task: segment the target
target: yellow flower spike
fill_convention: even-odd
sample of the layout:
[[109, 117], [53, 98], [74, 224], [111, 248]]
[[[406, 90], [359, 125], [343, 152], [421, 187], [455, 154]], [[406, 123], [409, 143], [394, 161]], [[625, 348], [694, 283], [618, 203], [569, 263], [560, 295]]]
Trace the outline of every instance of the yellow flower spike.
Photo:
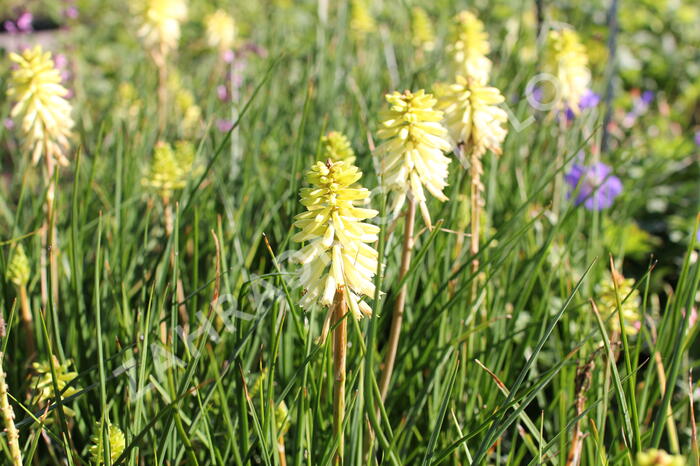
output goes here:
[[395, 193], [392, 210], [396, 215], [403, 205], [408, 195], [412, 195], [419, 206], [426, 225], [431, 228], [431, 221], [427, 206], [424, 188], [440, 201], [447, 201], [443, 191], [447, 184], [448, 167], [451, 160], [442, 153], [452, 150], [448, 138], [448, 133], [441, 123], [444, 116], [443, 112], [434, 108], [437, 102], [433, 95], [420, 90], [415, 93], [410, 92], [386, 94], [386, 99], [390, 107], [380, 115], [383, 121], [376, 135], [385, 141], [377, 147], [376, 154], [379, 158], [379, 174], [386, 189]]
[[435, 44], [435, 32], [430, 18], [425, 10], [420, 7], [414, 7], [412, 10], [411, 22], [412, 32], [412, 42], [414, 46], [425, 51], [433, 51]]
[[377, 210], [356, 207], [355, 204], [369, 198], [371, 192], [359, 186], [351, 187], [363, 176], [358, 168], [343, 161], [334, 162], [330, 160], [325, 163], [317, 161], [306, 175], [306, 180], [312, 187], [300, 189], [301, 202], [308, 210], [296, 216], [294, 225], [301, 230], [292, 237], [292, 241], [308, 243], [295, 255], [296, 261], [305, 266], [299, 276], [305, 292], [299, 304], [306, 310], [316, 303], [331, 307], [337, 289], [344, 289], [346, 299], [353, 316], [358, 319], [372, 314], [372, 309], [362, 298], [374, 296], [375, 288], [372, 280], [378, 268], [377, 251], [367, 244], [376, 242], [379, 227], [363, 222], [376, 216]]
[[678, 455], [670, 455], [663, 450], [657, 449], [650, 449], [639, 453], [638, 452], [636, 459], [636, 466], [685, 466], [686, 462], [682, 456]]
[[[109, 423], [107, 427], [109, 442], [109, 451], [111, 463], [115, 462], [123, 452], [126, 446], [125, 437], [123, 433], [118, 426]], [[100, 423], [96, 423], [94, 435], [91, 438], [92, 444], [89, 448], [94, 464], [99, 465], [104, 464], [103, 443], [103, 435], [102, 435]]]
[[179, 141], [174, 151], [170, 144], [160, 141], [156, 144], [149, 171], [142, 181], [143, 185], [158, 191], [161, 197], [165, 199], [169, 199], [175, 190], [184, 188], [188, 180], [193, 174], [193, 167], [195, 155], [195, 151], [193, 145], [186, 141]]
[[641, 326], [640, 301], [639, 291], [634, 288], [635, 283], [634, 279], [627, 279], [618, 272], [613, 270], [611, 279], [606, 280], [599, 284], [599, 295], [598, 300], [601, 317], [607, 324], [613, 332], [620, 332], [619, 318], [616, 314], [617, 308], [617, 302], [615, 290], [615, 286], [617, 286], [617, 292], [621, 305], [621, 310], [626, 334], [631, 336], [636, 335], [639, 331]]
[[331, 131], [322, 138], [323, 159], [329, 159], [334, 162], [343, 161], [349, 164], [353, 164], [356, 159], [355, 154], [347, 137], [342, 133], [335, 131]]
[[[35, 362], [31, 365], [36, 373], [32, 378], [30, 382], [30, 387], [36, 392], [36, 401], [41, 404], [51, 401], [56, 397], [57, 393], [54, 392], [54, 388], [51, 370], [48, 362]], [[60, 365], [55, 355], [52, 360], [54, 370], [56, 374], [56, 383], [58, 390], [63, 400], [77, 393], [79, 389], [74, 384], [67, 388], [67, 385], [78, 376], [77, 372], [69, 370], [72, 364], [72, 360], [67, 360]], [[71, 416], [75, 413], [70, 409], [64, 406], [64, 411]]]
[[581, 43], [577, 33], [570, 29], [550, 31], [547, 37], [544, 55], [544, 70], [554, 76], [556, 80], [553, 86], [547, 86], [543, 89], [545, 93], [545, 102], [553, 102], [555, 110], [564, 111], [568, 106], [576, 115], [580, 111], [579, 102], [587, 89], [591, 78], [588, 66], [588, 59], [585, 48]]
[[176, 48], [180, 37], [180, 26], [187, 16], [187, 3], [183, 0], [131, 0], [132, 10], [134, 14], [140, 18], [141, 25], [137, 32], [148, 48], [155, 48], [165, 54]]
[[461, 75], [485, 84], [488, 80], [492, 65], [487, 56], [490, 51], [488, 36], [484, 29], [484, 24], [472, 13], [468, 11], [462, 11], [455, 16], [450, 44], [447, 50], [451, 57], [455, 75]]
[[497, 105], [503, 103], [505, 99], [497, 88], [488, 86], [477, 81], [458, 76], [456, 83], [449, 85], [441, 85], [436, 88], [436, 94], [438, 98], [438, 108], [445, 112], [445, 124], [454, 145], [464, 144], [466, 152], [474, 152], [476, 157], [481, 157], [488, 149], [497, 154], [501, 154], [501, 145], [507, 133], [507, 129], [503, 126], [508, 120], [507, 113]]
[[350, 28], [353, 35], [356, 39], [360, 40], [364, 39], [366, 35], [375, 31], [376, 29], [376, 24], [374, 19], [371, 15], [369, 7], [366, 0], [352, 0], [351, 7], [351, 15]]
[[29, 262], [22, 244], [17, 244], [11, 253], [9, 265], [6, 272], [7, 279], [8, 279], [17, 286], [26, 286], [30, 278], [31, 270]]
[[235, 37], [235, 23], [234, 18], [223, 10], [220, 9], [205, 18], [205, 23], [208, 46], [224, 51], [231, 49], [233, 45]]
[[44, 52], [39, 45], [31, 49], [25, 50], [22, 54], [10, 53], [10, 59], [18, 66], [12, 72], [7, 96], [16, 101], [11, 111], [10, 116], [20, 122], [26, 145], [31, 149], [33, 163], [36, 164], [43, 157], [51, 157], [63, 166], [68, 164], [66, 153], [69, 147], [69, 139], [74, 122], [71, 118], [71, 105], [65, 98], [68, 92], [61, 84], [61, 76], [55, 66], [50, 52]]

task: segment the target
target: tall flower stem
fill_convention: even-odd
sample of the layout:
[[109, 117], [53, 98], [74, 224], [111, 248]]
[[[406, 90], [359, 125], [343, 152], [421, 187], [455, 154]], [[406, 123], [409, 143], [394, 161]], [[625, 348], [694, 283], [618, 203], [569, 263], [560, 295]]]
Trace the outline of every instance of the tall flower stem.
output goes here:
[[158, 105], [158, 116], [159, 130], [161, 134], [165, 131], [167, 120], [167, 87], [168, 73], [166, 59], [166, 53], [162, 43], [158, 51], [152, 52], [152, 57], [158, 72], [158, 87], [157, 91]]
[[53, 307], [57, 306], [58, 300], [58, 270], [55, 223], [54, 212], [55, 188], [54, 176], [55, 174], [55, 162], [52, 155], [49, 151], [49, 143], [45, 135], [44, 148], [46, 167], [47, 193], [46, 194], [46, 218], [42, 230], [41, 277], [41, 289], [42, 305], [46, 308], [49, 297], [49, 279], [51, 286], [51, 293], [53, 300]]
[[[471, 204], [470, 209], [470, 255], [475, 256], [479, 251], [480, 227], [481, 205], [481, 161], [475, 150], [472, 150], [470, 156], [470, 200]], [[471, 270], [472, 274], [477, 274], [479, 267], [479, 260], [474, 258], [471, 263]], [[472, 282], [472, 300], [476, 295], [479, 281], [475, 278]]]
[[36, 348], [33, 327], [33, 318], [30, 307], [26, 287], [26, 285], [20, 285], [19, 288], [21, 316], [25, 334], [24, 336], [26, 349], [28, 358], [32, 358], [35, 353]]
[[[400, 290], [396, 301], [391, 324], [389, 340], [382, 373], [380, 381], [380, 391], [383, 402], [386, 399], [396, 357], [408, 288], [405, 282]], [[413, 238], [415, 221], [416, 205], [415, 199], [409, 194], [404, 229], [404, 233], [401, 262], [399, 274], [399, 280], [403, 280], [410, 267], [412, 253], [414, 242]]]
[[345, 391], [346, 369], [347, 331], [347, 304], [345, 298], [345, 292], [343, 288], [338, 288], [334, 297], [333, 310], [333, 324], [335, 328], [333, 332], [334, 382], [334, 403], [333, 418], [334, 432], [338, 439], [338, 445], [334, 461], [334, 465], [343, 465], [344, 443], [343, 427], [345, 411]]
[[4, 354], [0, 351], [0, 410], [5, 426], [7, 438], [7, 442], [9, 446], [13, 466], [23, 466], [21, 451], [19, 445], [19, 434], [14, 422], [14, 413], [8, 399], [8, 387], [6, 383], [6, 375], [4, 371], [3, 364]]

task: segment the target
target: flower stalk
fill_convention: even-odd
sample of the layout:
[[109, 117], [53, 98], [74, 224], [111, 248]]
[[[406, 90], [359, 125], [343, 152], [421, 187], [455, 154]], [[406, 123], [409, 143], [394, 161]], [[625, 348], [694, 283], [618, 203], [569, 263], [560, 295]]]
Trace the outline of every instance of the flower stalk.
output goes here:
[[14, 422], [14, 412], [8, 398], [8, 387], [6, 381], [6, 376], [3, 365], [4, 354], [0, 351], [0, 409], [3, 419], [7, 436], [7, 441], [10, 451], [11, 458], [13, 466], [23, 466], [21, 451], [19, 445], [19, 434]]
[[[382, 402], [386, 399], [393, 370], [396, 356], [405, 307], [406, 298], [408, 290], [408, 284], [404, 282], [395, 303], [387, 346], [387, 351], [380, 380], [380, 391]], [[409, 196], [407, 203], [406, 217], [404, 227], [404, 235], [402, 249], [401, 261], [399, 273], [399, 281], [403, 280], [407, 273], [410, 267], [411, 260], [414, 243], [414, 231], [416, 208], [416, 203], [413, 197]]]
[[345, 412], [345, 392], [346, 370], [347, 338], [347, 304], [345, 300], [345, 294], [344, 287], [342, 286], [337, 288], [332, 309], [333, 315], [333, 336], [334, 398], [333, 419], [334, 433], [338, 442], [334, 463], [335, 465], [343, 465], [344, 449], [344, 442], [343, 427]]

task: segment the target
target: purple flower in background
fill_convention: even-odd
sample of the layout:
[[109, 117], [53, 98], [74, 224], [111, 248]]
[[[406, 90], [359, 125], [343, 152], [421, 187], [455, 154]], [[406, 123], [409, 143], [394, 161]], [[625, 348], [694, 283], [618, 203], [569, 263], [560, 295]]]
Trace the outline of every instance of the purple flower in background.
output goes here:
[[219, 99], [219, 100], [224, 101], [228, 100], [228, 91], [226, 86], [224, 85], [221, 85], [217, 86], [217, 95]]
[[33, 15], [29, 12], [25, 12], [20, 15], [16, 21], [16, 24], [19, 31], [24, 33], [33, 31], [32, 30]]
[[655, 96], [654, 92], [650, 90], [647, 90], [642, 93], [641, 100], [642, 103], [647, 106], [653, 102]]
[[222, 54], [222, 58], [225, 63], [232, 63], [235, 57], [235, 53], [231, 50], [227, 50]]
[[595, 107], [600, 103], [601, 99], [599, 95], [595, 92], [589, 89], [588, 88], [581, 98], [579, 104], [581, 110]]
[[[595, 107], [600, 103], [600, 96], [592, 90], [588, 89], [582, 96], [579, 102], [579, 109], [583, 110]], [[572, 121], [576, 116], [570, 108], [566, 108], [566, 117], [568, 121]]]
[[5, 128], [9, 130], [13, 129], [15, 125], [14, 126], [14, 121], [10, 118], [6, 118], [3, 123]]
[[217, 126], [220, 132], [226, 132], [230, 131], [233, 126], [233, 122], [229, 120], [225, 119], [221, 119], [217, 120]]
[[590, 166], [586, 166], [582, 164], [574, 164], [570, 172], [566, 174], [565, 179], [570, 188], [569, 196], [576, 194], [575, 203], [577, 206], [583, 204], [586, 209], [591, 210], [600, 210], [608, 208], [612, 205], [615, 198], [622, 192], [623, 188], [621, 181], [618, 177], [612, 175], [610, 167], [600, 161]]
[[63, 10], [63, 14], [65, 18], [72, 19], [77, 19], [79, 14], [78, 9], [74, 6], [70, 5], [72, 6], [70, 6]]
[[699, 130], [695, 132], [694, 140], [696, 145], [699, 146], [700, 146], [700, 130]]

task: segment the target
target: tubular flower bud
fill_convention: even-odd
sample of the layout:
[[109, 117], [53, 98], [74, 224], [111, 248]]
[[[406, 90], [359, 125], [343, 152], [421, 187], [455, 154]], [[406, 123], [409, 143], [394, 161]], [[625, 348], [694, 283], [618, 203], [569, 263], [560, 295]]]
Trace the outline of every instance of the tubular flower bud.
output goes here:
[[324, 159], [329, 159], [334, 162], [343, 161], [349, 164], [353, 164], [356, 159], [355, 154], [347, 137], [341, 133], [336, 131], [332, 131], [322, 138], [323, 155]]
[[208, 45], [222, 51], [230, 50], [233, 45], [235, 37], [235, 22], [232, 16], [220, 9], [206, 17], [205, 22]]
[[425, 10], [420, 7], [414, 7], [412, 10], [411, 22], [412, 30], [412, 42], [415, 47], [423, 49], [425, 51], [433, 51], [435, 44], [435, 32], [430, 18]]
[[138, 31], [138, 35], [142, 38], [146, 47], [160, 49], [161, 52], [166, 54], [177, 47], [180, 36], [180, 24], [187, 18], [187, 3], [183, 0], [132, 0], [132, 4], [134, 12], [141, 19], [141, 25]]
[[591, 78], [588, 66], [588, 59], [585, 48], [581, 43], [579, 37], [575, 31], [568, 29], [558, 31], [550, 31], [548, 35], [545, 50], [545, 71], [551, 74], [556, 78], [556, 82], [551, 86], [544, 87], [544, 91], [550, 94], [549, 99], [545, 97], [545, 101], [553, 103], [556, 109], [562, 111], [569, 109], [576, 115], [580, 110], [580, 102], [587, 90]]
[[361, 178], [362, 174], [356, 167], [343, 161], [334, 162], [330, 160], [325, 163], [317, 161], [306, 175], [306, 181], [312, 186], [300, 190], [301, 202], [308, 210], [296, 216], [294, 225], [301, 230], [293, 236], [292, 241], [308, 243], [295, 255], [296, 261], [304, 266], [301, 272], [300, 279], [305, 291], [299, 305], [307, 309], [315, 303], [331, 307], [337, 290], [343, 290], [353, 316], [358, 319], [372, 314], [371, 308], [362, 297], [373, 297], [376, 290], [372, 281], [378, 266], [378, 253], [368, 243], [374, 243], [378, 238], [379, 227], [363, 222], [378, 215], [376, 210], [356, 207], [355, 204], [368, 198], [370, 194], [368, 190], [359, 186], [350, 187]]
[[641, 318], [639, 310], [640, 304], [640, 300], [639, 291], [634, 288], [635, 283], [634, 279], [627, 279], [616, 271], [613, 270], [611, 280], [606, 280], [599, 285], [599, 310], [602, 318], [613, 332], [620, 332], [619, 316], [615, 315], [611, 317], [617, 310], [617, 300], [615, 290], [616, 286], [620, 302], [625, 331], [627, 335], [636, 335], [639, 331], [641, 327]]
[[18, 286], [25, 286], [28, 282], [30, 277], [31, 271], [30, 265], [24, 249], [21, 244], [17, 244], [11, 254], [9, 265], [6, 272], [7, 278], [13, 283]]
[[[124, 451], [126, 443], [124, 433], [115, 425], [109, 423], [107, 427], [109, 443], [110, 464], [116, 461]], [[96, 465], [100, 465], [104, 464], [103, 442], [104, 442], [100, 424], [97, 422], [95, 429], [95, 434], [91, 437], [92, 444], [89, 449], [90, 452]]]
[[502, 125], [508, 121], [507, 113], [497, 105], [504, 102], [504, 98], [497, 88], [484, 85], [477, 81], [458, 76], [456, 84], [442, 85], [435, 90], [438, 97], [438, 108], [445, 112], [445, 124], [454, 145], [464, 144], [467, 151], [472, 152], [478, 157], [483, 155], [488, 149], [497, 154], [501, 154], [501, 145], [507, 133], [506, 128]]
[[427, 226], [431, 227], [430, 216], [427, 207], [424, 188], [441, 201], [448, 200], [443, 191], [447, 183], [449, 159], [442, 153], [451, 150], [451, 144], [447, 141], [448, 133], [441, 123], [444, 116], [443, 112], [435, 109], [436, 100], [432, 94], [426, 94], [423, 89], [415, 93], [409, 92], [387, 94], [386, 99], [390, 106], [381, 116], [383, 121], [377, 134], [384, 142], [377, 147], [376, 152], [379, 159], [378, 170], [385, 188], [396, 193], [392, 207], [393, 213], [398, 213], [405, 201], [407, 195], [412, 195], [420, 207]]
[[25, 50], [22, 54], [10, 53], [10, 59], [17, 64], [17, 68], [12, 71], [8, 96], [16, 101], [11, 111], [11, 117], [20, 122], [25, 141], [32, 153], [32, 160], [35, 165], [42, 157], [51, 157], [62, 165], [68, 165], [68, 160], [65, 154], [69, 147], [69, 139], [74, 123], [70, 116], [72, 108], [70, 104], [65, 98], [68, 92], [61, 84], [60, 72], [56, 68], [50, 52], [44, 52], [39, 45], [31, 49]]
[[488, 36], [484, 29], [484, 24], [472, 13], [468, 11], [462, 11], [455, 16], [450, 45], [447, 50], [452, 59], [452, 64], [456, 75], [461, 75], [485, 84], [488, 80], [492, 65], [487, 56], [490, 51]]

